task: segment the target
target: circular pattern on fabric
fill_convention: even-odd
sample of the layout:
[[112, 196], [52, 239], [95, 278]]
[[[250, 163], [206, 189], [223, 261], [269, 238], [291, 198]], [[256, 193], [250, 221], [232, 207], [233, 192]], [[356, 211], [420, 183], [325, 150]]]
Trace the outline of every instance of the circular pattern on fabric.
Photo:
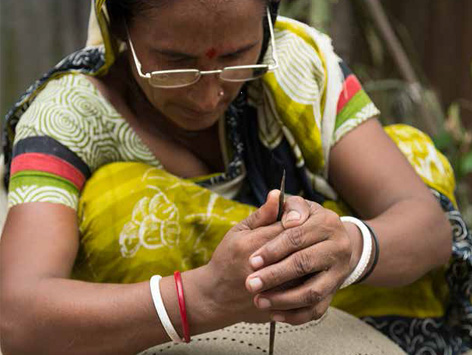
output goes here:
[[156, 162], [156, 159], [145, 144], [142, 141], [139, 137], [132, 129], [130, 125], [122, 119], [120, 121], [116, 120], [114, 130], [119, 144], [117, 145], [120, 153], [126, 160], [132, 161], [134, 160], [146, 162]]
[[92, 172], [102, 165], [119, 160], [128, 161], [142, 161], [155, 166], [160, 166], [160, 164], [127, 122], [119, 114], [84, 75], [69, 74], [52, 81], [39, 93], [38, 97], [28, 109], [23, 116], [17, 127], [16, 141], [32, 136], [50, 136], [74, 152], [88, 165]]

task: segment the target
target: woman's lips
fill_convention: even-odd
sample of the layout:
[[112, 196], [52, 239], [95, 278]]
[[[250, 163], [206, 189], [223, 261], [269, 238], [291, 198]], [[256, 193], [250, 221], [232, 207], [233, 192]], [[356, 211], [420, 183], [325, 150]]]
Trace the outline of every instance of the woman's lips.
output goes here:
[[194, 117], [209, 117], [217, 115], [219, 112], [218, 108], [212, 111], [203, 111], [195, 110], [188, 108], [184, 107], [180, 107], [180, 108], [186, 115]]

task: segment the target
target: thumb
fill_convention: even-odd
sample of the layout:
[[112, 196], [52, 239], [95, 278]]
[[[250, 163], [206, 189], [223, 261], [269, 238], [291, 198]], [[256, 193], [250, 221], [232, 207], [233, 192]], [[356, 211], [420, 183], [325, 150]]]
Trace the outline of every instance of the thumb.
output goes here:
[[236, 227], [236, 229], [243, 230], [252, 230], [275, 223], [277, 220], [278, 209], [280, 190], [273, 190], [270, 191], [264, 204], [247, 218], [239, 223]]
[[310, 202], [299, 196], [291, 196], [285, 201], [284, 208], [284, 213], [282, 217], [282, 222], [284, 229], [292, 228], [303, 224], [310, 217], [311, 211]]

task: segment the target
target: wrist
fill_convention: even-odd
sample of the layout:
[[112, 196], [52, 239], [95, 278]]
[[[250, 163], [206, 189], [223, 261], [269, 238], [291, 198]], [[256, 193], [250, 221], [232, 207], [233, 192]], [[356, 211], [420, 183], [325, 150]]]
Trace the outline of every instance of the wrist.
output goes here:
[[[187, 271], [181, 274], [184, 293], [186, 312], [191, 335], [199, 334], [211, 331], [222, 327], [217, 322], [218, 318], [215, 313], [211, 300], [208, 296], [205, 286], [204, 278], [205, 278], [203, 267]], [[173, 275], [162, 278], [161, 283], [161, 292], [164, 304], [170, 319], [174, 327], [180, 336], [183, 337], [183, 327], [179, 307], [178, 297], [174, 277]]]
[[226, 303], [221, 301], [225, 297], [219, 297], [221, 293], [219, 291], [222, 287], [216, 282], [215, 277], [210, 264], [207, 264], [197, 269], [193, 270], [194, 274], [190, 277], [194, 277], [196, 289], [195, 291], [199, 299], [199, 316], [203, 318], [207, 324], [206, 325], [206, 331], [220, 329], [238, 322], [241, 321], [233, 311], [236, 307], [232, 306], [228, 307]]

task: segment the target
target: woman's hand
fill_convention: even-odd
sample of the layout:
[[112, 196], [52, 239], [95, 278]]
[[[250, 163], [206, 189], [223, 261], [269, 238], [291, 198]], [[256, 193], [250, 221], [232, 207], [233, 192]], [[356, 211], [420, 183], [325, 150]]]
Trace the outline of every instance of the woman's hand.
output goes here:
[[212, 300], [214, 312], [223, 317], [228, 324], [244, 321], [253, 322], [265, 322], [270, 321], [270, 312], [258, 310], [254, 305], [253, 296], [245, 287], [246, 278], [254, 271], [249, 262], [249, 257], [264, 245], [282, 236], [286, 228], [297, 226], [305, 222], [310, 215], [310, 206], [303, 199], [295, 198], [288, 198], [285, 205], [282, 223], [277, 221], [279, 191], [275, 190], [269, 193], [266, 203], [249, 217], [231, 229], [226, 235], [215, 251], [209, 264], [205, 266], [204, 278], [201, 283], [207, 298]]
[[273, 320], [286, 322], [292, 324], [301, 324], [321, 317], [326, 311], [336, 291], [347, 277], [355, 264], [351, 261], [352, 247], [351, 240], [343, 224], [337, 214], [313, 202], [303, 200], [301, 197], [292, 197], [298, 200], [298, 205], [309, 204], [309, 217], [304, 223], [294, 227], [284, 224], [285, 230], [276, 237], [265, 244], [250, 256], [250, 263], [254, 271], [246, 280], [246, 289], [255, 295], [254, 304], [261, 310], [270, 311]]

